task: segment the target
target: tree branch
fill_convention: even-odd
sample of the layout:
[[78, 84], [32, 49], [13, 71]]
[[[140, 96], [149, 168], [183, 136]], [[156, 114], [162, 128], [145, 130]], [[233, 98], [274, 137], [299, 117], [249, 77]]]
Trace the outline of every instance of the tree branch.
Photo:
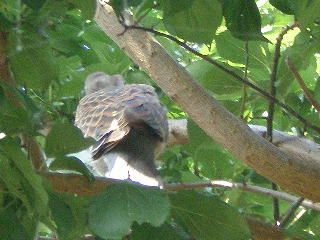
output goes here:
[[153, 39], [150, 35], [142, 31], [131, 29], [125, 32], [123, 27], [119, 22], [112, 8], [107, 4], [102, 5], [98, 2], [95, 20], [100, 26], [120, 47], [124, 52], [152, 78], [153, 78], [166, 94], [178, 105], [211, 137], [245, 163], [254, 169], [260, 174], [288, 190], [315, 201], [320, 201], [320, 162], [307, 162], [299, 158], [283, 152], [261, 137], [255, 134], [241, 121], [224, 108], [198, 84], [194, 81], [190, 75], [183, 67], [173, 60], [157, 41]]
[[320, 127], [316, 126], [309, 122], [290, 107], [281, 102], [274, 96], [273, 96], [247, 79], [242, 77], [231, 70], [225, 67], [219, 63], [208, 56], [204, 55], [190, 47], [187, 44], [172, 36], [155, 30], [151, 28], [147, 28], [139, 26], [131, 25], [133, 26], [127, 26], [122, 24], [124, 28], [123, 32], [119, 33], [121, 35], [127, 31], [131, 29], [143, 30], [143, 31], [152, 33], [159, 36], [165, 37], [171, 40], [192, 53], [197, 56], [218, 68], [256, 91], [266, 98], [272, 101], [278, 105], [304, 124], [304, 125], [309, 127], [320, 133]]
[[304, 198], [301, 198], [297, 199], [294, 203], [287, 211], [284, 215], [279, 225], [280, 228], [284, 228], [289, 222], [295, 212], [302, 203], [304, 200]]
[[[299, 137], [290, 135], [281, 131], [273, 130], [273, 144], [281, 149], [281, 150], [299, 157], [309, 162], [320, 162], [320, 145], [304, 137]], [[177, 119], [179, 120], [169, 119], [169, 129], [170, 133], [175, 132], [178, 134], [170, 134], [169, 137], [170, 146], [177, 144], [187, 144], [189, 140], [188, 141], [187, 120], [185, 119]], [[266, 127], [258, 125], [249, 124], [250, 129], [257, 134], [265, 138], [266, 132]]]
[[300, 86], [309, 102], [311, 103], [318, 112], [319, 114], [320, 112], [320, 104], [314, 99], [313, 95], [307, 87], [304, 82], [302, 78], [292, 62], [290, 61], [288, 57], [286, 57], [285, 61], [288, 68], [291, 72]]
[[[74, 174], [56, 173], [49, 172], [45, 173], [39, 173], [40, 175], [49, 180], [53, 187], [54, 191], [62, 193], [74, 194], [83, 195], [94, 195], [100, 193], [109, 185], [113, 183], [120, 182], [121, 180], [112, 179], [101, 177], [96, 177], [94, 182], [90, 182], [83, 176], [78, 174]], [[164, 189], [168, 191], [174, 191], [189, 190], [197, 188], [207, 188], [205, 187], [232, 189], [236, 188], [244, 191], [256, 193], [271, 197], [275, 196], [280, 199], [291, 202], [296, 202], [299, 198], [289, 194], [268, 189], [256, 186], [249, 185], [241, 183], [234, 183], [226, 181], [220, 180], [216, 180], [214, 181], [209, 181], [193, 183], [188, 183], [168, 184], [164, 186]], [[316, 210], [320, 211], [320, 205], [307, 200], [302, 201], [302, 206]]]
[[[276, 85], [278, 66], [280, 56], [281, 44], [284, 36], [289, 30], [294, 28], [294, 27], [298, 26], [296, 22], [283, 28], [277, 38], [277, 42], [276, 42], [274, 55], [272, 69], [270, 76], [270, 94], [272, 97], [276, 97]], [[273, 140], [273, 135], [272, 137], [273, 129], [273, 119], [275, 107], [275, 102], [271, 100], [269, 102], [268, 109], [267, 128], [266, 135], [266, 139], [270, 141], [272, 144]], [[280, 215], [280, 209], [279, 202], [277, 198], [273, 198], [273, 214], [275, 222], [277, 225], [279, 223]], [[272, 189], [274, 190], [278, 190], [278, 188], [276, 184], [272, 182]]]

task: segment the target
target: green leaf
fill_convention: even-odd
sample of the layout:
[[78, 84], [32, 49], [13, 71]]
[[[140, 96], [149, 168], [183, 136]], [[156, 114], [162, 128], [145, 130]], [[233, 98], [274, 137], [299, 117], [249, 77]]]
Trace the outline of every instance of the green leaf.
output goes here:
[[32, 167], [30, 162], [21, 150], [19, 144], [14, 139], [9, 137], [5, 137], [4, 139], [0, 140], [0, 150], [15, 166], [19, 171], [21, 175], [25, 178], [22, 183], [30, 201], [35, 210], [40, 214], [44, 214], [47, 210], [47, 206], [48, 198], [47, 193], [42, 184], [42, 180], [34, 171]]
[[307, 29], [309, 27], [313, 28], [315, 20], [319, 19], [320, 15], [320, 1], [316, 0], [300, 0], [298, 1], [294, 1], [294, 9], [295, 15], [297, 19], [301, 26]]
[[20, 17], [22, 10], [22, 5], [20, 1], [4, 0], [2, 0], [0, 4], [0, 14], [6, 19], [11, 22], [16, 22]]
[[317, 102], [320, 103], [320, 77], [318, 77], [315, 85], [314, 93], [314, 97]]
[[72, 153], [78, 152], [91, 146], [95, 141], [90, 138], [84, 138], [81, 132], [81, 130], [71, 124], [67, 123], [64, 124], [58, 123], [53, 126], [46, 139], [45, 150], [49, 157], [54, 157], [61, 156]]
[[294, 14], [293, 7], [294, 4], [292, 0], [269, 0], [270, 4], [274, 6], [276, 8], [283, 12], [283, 13], [291, 15]]
[[32, 204], [29, 200], [26, 192], [22, 191], [23, 187], [22, 184], [25, 179], [21, 175], [10, 163], [10, 161], [0, 150], [0, 174], [1, 184], [3, 184], [6, 188], [14, 197], [15, 198], [20, 200], [25, 208], [26, 208], [28, 214], [32, 214], [33, 213], [32, 208]]
[[135, 6], [139, 5], [142, 1], [143, 0], [138, 0], [122, 1], [116, 0], [112, 0], [108, 3], [111, 5], [118, 16], [122, 13], [122, 11], [133, 6]]
[[63, 201], [64, 200], [60, 198], [58, 194], [52, 194], [54, 193], [50, 194], [49, 205], [53, 219], [57, 227], [57, 234], [58, 232], [60, 238], [64, 239], [76, 239], [72, 235], [73, 231], [73, 230], [76, 226], [76, 223], [71, 210], [68, 204]]
[[315, 234], [312, 234], [308, 233], [310, 229], [310, 223], [318, 218], [319, 218], [319, 212], [310, 210], [305, 213], [304, 213], [302, 217], [301, 217], [291, 225], [290, 226], [286, 231], [287, 235], [293, 237], [298, 237], [302, 239], [316, 239], [314, 235]]
[[36, 10], [40, 9], [43, 5], [44, 3], [45, 5], [46, 0], [22, 0], [22, 3], [26, 4], [29, 7]]
[[220, 147], [200, 128], [190, 119], [188, 119], [187, 127], [188, 131], [188, 135], [190, 140], [190, 144], [187, 149], [195, 162], [196, 162], [199, 168], [201, 175], [205, 177], [210, 179], [217, 178], [228, 178], [232, 177], [232, 165], [230, 161], [231, 157]]
[[190, 140], [190, 144], [195, 148], [204, 143], [213, 143], [213, 142], [212, 138], [207, 135], [191, 118], [188, 118], [187, 126], [188, 134]]
[[[247, 54], [245, 48], [245, 43], [242, 41], [232, 37], [229, 31], [225, 31], [218, 34], [215, 38], [216, 46], [220, 56], [235, 63], [245, 64]], [[249, 52], [248, 50], [249, 58], [249, 67], [258, 68], [263, 68], [268, 69], [270, 68], [271, 56], [270, 52], [269, 52], [267, 44], [263, 42], [254, 41], [250, 41], [248, 44]]]
[[0, 125], [1, 131], [7, 134], [17, 134], [23, 132], [25, 132], [31, 130], [30, 113], [20, 106], [18, 106], [8, 103], [3, 103], [5, 104], [0, 104], [2, 110], [2, 114], [0, 116]]
[[21, 41], [21, 36], [18, 34], [14, 34], [10, 40], [11, 49], [9, 57], [10, 68], [11, 68], [14, 75], [15, 80], [21, 84], [31, 88], [38, 89], [44, 89], [48, 87], [51, 81], [58, 79], [58, 74], [56, 62], [53, 56], [52, 50], [49, 46], [49, 42], [45, 39], [34, 33], [30, 33], [23, 37], [23, 41]]
[[92, 19], [94, 15], [96, 7], [96, 1], [83, 1], [73, 0], [69, 0], [67, 1], [73, 4], [78, 8], [81, 10], [82, 16], [86, 19]]
[[[222, 70], [215, 67], [211, 64], [203, 60], [199, 60], [191, 63], [187, 68], [187, 69], [195, 79], [196, 79], [207, 89], [218, 95], [219, 99], [229, 98], [233, 97], [234, 98], [240, 97], [242, 93], [242, 89], [243, 87], [241, 83], [233, 77], [228, 74]], [[230, 66], [224, 63], [219, 63], [229, 70], [231, 70]], [[239, 75], [243, 74], [239, 70], [235, 69], [231, 69]]]
[[256, 4], [254, 0], [222, 0], [223, 10], [223, 14], [226, 20], [226, 25], [229, 30], [234, 37], [245, 41], [250, 40], [259, 40], [268, 42], [268, 40], [262, 35], [261, 30], [261, 17], [258, 9]]
[[173, 219], [186, 229], [185, 230], [195, 238], [201, 240], [209, 240], [213, 239], [218, 240], [242, 240], [240, 239], [246, 240], [250, 238], [250, 232], [247, 226], [245, 219], [238, 211], [216, 197], [211, 196], [211, 197], [202, 195], [191, 191], [184, 191], [182, 192], [170, 194], [172, 213]]
[[153, 83], [149, 76], [144, 72], [142, 71], [137, 70], [135, 71], [130, 71], [126, 76], [126, 82], [129, 84], [145, 84], [152, 85]]
[[107, 186], [106, 191], [96, 196], [91, 203], [89, 209], [89, 228], [103, 239], [116, 238], [120, 238], [130, 232], [130, 227], [135, 220], [138, 224], [149, 223], [154, 226], [158, 227], [165, 221], [169, 213], [169, 201], [167, 195], [161, 190], [154, 188], [146, 188], [138, 185], [125, 182], [114, 184]]
[[282, 56], [280, 59], [277, 76], [277, 80], [279, 81], [278, 89], [277, 93], [281, 96], [285, 96], [288, 92], [291, 85], [293, 79], [294, 79], [292, 74], [285, 63], [285, 58], [286, 60], [287, 56], [294, 65], [298, 71], [304, 70], [311, 66], [316, 60], [314, 55], [319, 49], [320, 45], [318, 40], [310, 37], [310, 35], [304, 32], [302, 32], [296, 36], [294, 43], [291, 47], [289, 47], [280, 55]]
[[50, 164], [50, 170], [69, 170], [81, 173], [82, 174], [90, 181], [92, 181], [94, 180], [94, 176], [82, 161], [76, 157], [72, 156], [61, 156], [57, 158]]
[[143, 225], [134, 224], [133, 228], [132, 229], [132, 234], [130, 234], [129, 239], [132, 240], [151, 240], [149, 239], [156, 240], [181, 240], [185, 239], [180, 236], [175, 228], [167, 223], [163, 223], [160, 227], [154, 227], [148, 224], [141, 224]]
[[217, 0], [165, 0], [163, 10], [164, 24], [169, 33], [173, 34], [185, 40], [193, 42], [209, 44], [212, 42], [215, 32], [221, 23], [222, 17], [222, 11], [221, 6]]
[[19, 240], [32, 239], [32, 238], [26, 230], [17, 216], [15, 210], [11, 207], [9, 208], [1, 209], [0, 212], [0, 239], [7, 240]]
[[104, 69], [108, 69], [106, 72], [110, 74], [121, 73], [124, 71], [126, 71], [131, 63], [131, 61], [115, 43], [109, 38], [105, 34], [96, 24], [90, 24], [85, 28], [83, 33], [83, 37], [88, 43], [88, 47], [97, 55], [100, 62], [105, 64]]
[[14, 24], [8, 20], [8, 19], [4, 17], [4, 16], [0, 11], [0, 31], [3, 32], [8, 32]]

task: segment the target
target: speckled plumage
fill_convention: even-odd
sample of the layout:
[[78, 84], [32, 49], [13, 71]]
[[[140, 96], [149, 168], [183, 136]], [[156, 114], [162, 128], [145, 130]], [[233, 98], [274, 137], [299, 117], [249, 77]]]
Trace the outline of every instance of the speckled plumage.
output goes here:
[[[154, 158], [155, 155], [163, 149], [168, 137], [168, 125], [165, 108], [160, 103], [153, 87], [143, 84], [132, 84], [116, 87], [106, 88], [87, 95], [80, 100], [76, 113], [75, 125], [82, 130], [85, 137], [93, 137], [97, 142], [92, 148], [92, 158], [101, 161], [99, 158], [113, 151], [119, 151], [114, 149], [120, 149], [119, 145], [127, 139], [134, 129], [138, 134], [137, 141], [148, 142], [139, 138], [141, 136], [150, 138], [151, 149], [152, 153], [150, 158]], [[153, 169], [154, 159], [144, 159], [149, 157], [137, 156], [138, 160], [133, 159], [131, 165], [131, 160], [126, 159], [129, 165], [135, 166], [135, 161], [150, 162]], [[108, 159], [105, 168], [110, 168], [110, 164], [108, 165]], [[112, 169], [106, 169], [107, 172]]]

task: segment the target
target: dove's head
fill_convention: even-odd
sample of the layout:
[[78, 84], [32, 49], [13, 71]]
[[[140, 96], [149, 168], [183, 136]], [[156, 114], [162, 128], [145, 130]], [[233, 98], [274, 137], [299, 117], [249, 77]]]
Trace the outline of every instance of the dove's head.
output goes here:
[[124, 86], [124, 80], [122, 76], [123, 75], [108, 75], [102, 72], [95, 72], [88, 75], [85, 81], [85, 94], [87, 95], [100, 90], [103, 89], [113, 89], [118, 88]]

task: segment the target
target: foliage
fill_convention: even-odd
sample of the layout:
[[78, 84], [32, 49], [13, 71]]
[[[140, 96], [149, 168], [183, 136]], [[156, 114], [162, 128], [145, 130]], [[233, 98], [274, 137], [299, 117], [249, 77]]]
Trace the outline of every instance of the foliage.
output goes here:
[[[61, 239], [77, 239], [87, 232], [105, 239], [119, 239], [126, 235], [127, 239], [248, 239], [251, 235], [244, 216], [257, 216], [267, 222], [272, 222], [272, 204], [270, 199], [259, 195], [235, 190], [208, 189], [170, 193], [157, 189], [145, 188], [127, 183], [115, 184], [109, 187], [101, 194], [93, 197], [61, 194], [54, 192], [47, 180], [33, 172], [28, 152], [20, 138], [21, 134], [35, 139], [48, 157], [51, 170], [66, 170], [80, 173], [92, 180], [91, 172], [76, 158], [68, 154], [81, 151], [92, 143], [91, 139], [84, 139], [79, 130], [73, 126], [75, 109], [82, 93], [85, 76], [94, 71], [101, 71], [111, 74], [122, 74], [128, 83], [147, 83], [156, 87], [163, 103], [167, 106], [169, 118], [185, 118], [186, 114], [161, 92], [160, 88], [128, 58], [114, 42], [100, 30], [93, 20], [95, 1], [58, 0], [1, 0], [0, 5], [0, 36], [7, 41], [0, 42], [0, 60], [7, 55], [8, 62], [0, 62], [1, 68], [7, 67], [16, 86], [9, 83], [1, 74], [0, 85], [0, 202], [0, 239], [34, 239], [36, 235], [50, 237], [57, 236]], [[302, 90], [285, 64], [285, 58], [289, 57], [299, 71], [307, 86], [313, 92], [315, 100], [320, 101], [320, 51], [320, 3], [316, 0], [258, 0], [150, 0], [120, 1], [111, 1], [119, 16], [124, 8], [129, 8], [140, 25], [172, 35], [184, 41], [187, 45], [211, 58], [241, 76], [246, 76], [253, 83], [268, 92], [276, 40], [282, 28], [296, 19], [301, 26], [288, 32], [282, 40], [277, 83], [277, 98], [292, 108], [305, 119], [320, 127], [319, 114], [306, 98]], [[161, 156], [161, 176], [167, 182], [193, 182], [216, 178], [234, 181], [240, 181], [264, 187], [269, 186], [269, 181], [260, 176], [237, 160], [208, 137], [192, 120], [188, 120], [189, 145], [169, 147]], [[193, 77], [226, 107], [229, 111], [253, 124], [266, 125], [265, 118], [268, 101], [225, 72], [216, 68], [168, 39], [155, 36], [169, 53], [191, 73]], [[276, 129], [293, 134], [302, 135], [319, 142], [320, 135], [276, 106], [273, 124]], [[319, 239], [319, 214], [308, 209], [298, 221], [291, 222], [287, 231], [288, 236], [298, 236], [304, 239]], [[289, 207], [288, 203], [281, 202], [281, 215]]]

